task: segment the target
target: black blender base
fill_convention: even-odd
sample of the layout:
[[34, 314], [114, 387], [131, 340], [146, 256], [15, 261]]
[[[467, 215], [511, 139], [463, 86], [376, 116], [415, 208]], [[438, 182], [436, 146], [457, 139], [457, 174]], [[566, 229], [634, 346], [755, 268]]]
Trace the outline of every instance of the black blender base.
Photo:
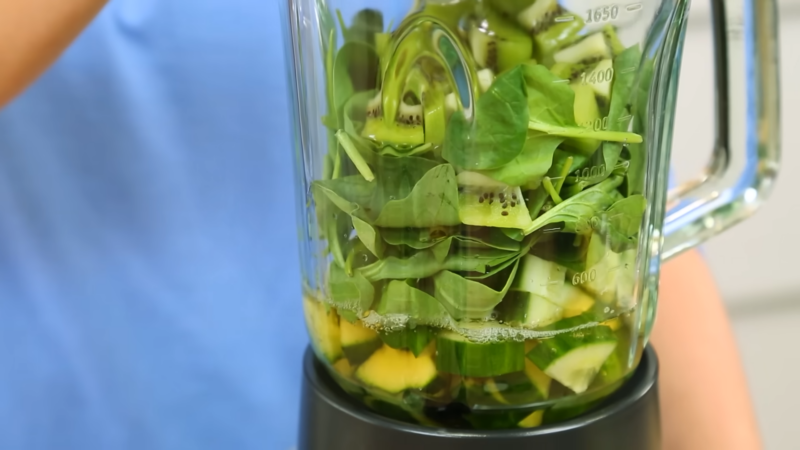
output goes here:
[[477, 430], [453, 430], [424, 427], [388, 419], [373, 412], [357, 402], [344, 392], [326, 372], [309, 349], [305, 354], [300, 425], [299, 450], [534, 450], [657, 450], [661, 448], [660, 417], [657, 387], [658, 365], [656, 354], [651, 348], [647, 348], [636, 372], [627, 383], [597, 407], [582, 416], [566, 421], [530, 429], [489, 431]]

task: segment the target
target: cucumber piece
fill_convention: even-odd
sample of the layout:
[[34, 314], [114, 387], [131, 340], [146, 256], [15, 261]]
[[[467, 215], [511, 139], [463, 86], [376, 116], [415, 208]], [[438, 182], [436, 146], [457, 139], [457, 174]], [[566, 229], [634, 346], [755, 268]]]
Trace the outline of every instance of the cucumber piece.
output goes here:
[[566, 269], [554, 262], [548, 261], [531, 254], [526, 254], [521, 261], [522, 266], [513, 286], [511, 290], [525, 291], [548, 300], [552, 303], [556, 303], [561, 295], [561, 290], [564, 285], [566, 277]]
[[524, 419], [517, 424], [521, 428], [532, 428], [540, 426], [542, 423], [544, 412], [544, 410], [539, 410], [533, 412]]
[[436, 342], [437, 349], [436, 356], [436, 366], [440, 371], [470, 377], [491, 377], [524, 370], [524, 343], [515, 341], [481, 343], [473, 342], [455, 332], [443, 332], [438, 335]]
[[377, 332], [364, 326], [359, 322], [351, 323], [347, 321], [340, 321], [340, 332], [342, 349], [345, 356], [352, 365], [357, 365], [363, 362], [375, 351], [382, 346], [382, 342]]
[[389, 393], [398, 393], [408, 389], [422, 389], [436, 378], [436, 366], [431, 356], [431, 351], [424, 352], [416, 358], [410, 351], [397, 350], [387, 346], [383, 346], [370, 356], [356, 371], [355, 376], [365, 384]]
[[313, 347], [319, 356], [332, 363], [341, 358], [343, 354], [340, 338], [340, 322], [335, 310], [322, 303], [306, 297], [303, 302], [306, 323]]
[[407, 328], [397, 331], [381, 333], [380, 337], [386, 345], [399, 350], [410, 350], [415, 356], [419, 356], [436, 336], [436, 329], [425, 326], [418, 326], [414, 328]]
[[518, 291], [510, 291], [498, 307], [498, 317], [505, 322], [517, 326], [522, 326], [528, 328], [535, 328], [549, 325], [559, 320], [563, 317], [563, 308], [552, 303], [543, 297], [528, 292]]
[[598, 326], [592, 328], [561, 334], [549, 339], [544, 340], [527, 354], [528, 358], [546, 374], [576, 393], [585, 392], [589, 385], [598, 373], [601, 367], [617, 346], [617, 338], [608, 327]]

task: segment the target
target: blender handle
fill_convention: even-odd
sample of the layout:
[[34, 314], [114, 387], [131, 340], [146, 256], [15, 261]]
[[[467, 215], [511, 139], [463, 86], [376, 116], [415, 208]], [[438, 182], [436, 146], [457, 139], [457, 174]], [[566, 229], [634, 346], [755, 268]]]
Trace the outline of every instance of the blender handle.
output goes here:
[[666, 260], [694, 247], [752, 215], [770, 194], [777, 176], [780, 161], [779, 122], [779, 90], [777, 24], [777, 8], [775, 0], [712, 0], [712, 10], [715, 51], [716, 113], [716, 143], [711, 162], [702, 176], [678, 187], [669, 193], [668, 204], [680, 204], [667, 210], [663, 230], [662, 260]]

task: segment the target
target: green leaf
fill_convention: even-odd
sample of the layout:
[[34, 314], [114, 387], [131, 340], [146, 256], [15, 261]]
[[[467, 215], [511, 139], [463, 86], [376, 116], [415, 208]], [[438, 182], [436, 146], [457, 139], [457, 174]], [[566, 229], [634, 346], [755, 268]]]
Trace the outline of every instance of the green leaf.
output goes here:
[[354, 137], [360, 137], [367, 118], [367, 111], [369, 102], [377, 95], [376, 91], [372, 90], [357, 93], [350, 97], [343, 107], [343, 128], [351, 137], [354, 141]]
[[454, 320], [473, 319], [486, 319], [501, 301], [512, 284], [518, 267], [518, 262], [515, 262], [510, 272], [498, 274], [497, 277], [506, 277], [502, 289], [498, 291], [483, 283], [465, 278], [451, 271], [442, 271], [434, 277], [434, 288], [435, 296]]
[[[333, 205], [348, 214], [353, 215], [373, 225], [386, 204], [396, 199], [404, 199], [410, 195], [414, 187], [424, 176], [428, 172], [437, 167], [437, 163], [423, 158], [413, 157], [400, 158], [382, 157], [374, 154], [376, 167], [381, 176], [370, 182], [366, 181], [361, 175], [343, 177], [330, 180], [318, 180], [313, 182], [311, 187], [313, 196], [317, 204], [318, 213]], [[327, 219], [320, 218], [320, 223]]]
[[[495, 249], [487, 249], [481, 250], [469, 249], [465, 251], [457, 250], [442, 258], [443, 253], [434, 251], [437, 246], [417, 252], [409, 258], [400, 258], [393, 256], [386, 257], [374, 263], [361, 268], [359, 272], [367, 279], [373, 282], [388, 279], [420, 279], [430, 277], [441, 271], [446, 270], [465, 272], [485, 273], [490, 272], [497, 266], [502, 265], [520, 255], [520, 252], [512, 252]], [[449, 239], [442, 242], [448, 243]]]
[[[634, 45], [622, 52], [614, 61], [614, 69], [615, 77], [613, 85], [609, 110], [609, 130], [614, 131], [626, 131], [633, 120], [628, 106], [631, 99], [631, 93], [635, 83], [641, 56], [641, 52], [638, 45]], [[622, 149], [622, 143], [604, 142], [603, 147], [604, 164], [609, 173], [617, 165]]]
[[609, 141], [633, 143], [641, 142], [641, 136], [632, 133], [612, 131], [598, 131], [578, 126], [574, 118], [574, 93], [567, 83], [559, 83], [560, 79], [543, 65], [526, 64], [519, 67], [524, 68], [524, 78], [527, 88], [527, 97], [529, 108], [529, 128], [545, 133], [569, 138], [590, 139]]
[[343, 269], [336, 265], [332, 264], [330, 268], [328, 287], [330, 300], [339, 308], [361, 312], [369, 309], [374, 299], [374, 287], [369, 281], [357, 272], [351, 277], [347, 275]]
[[509, 251], [518, 251], [520, 247], [520, 242], [524, 237], [519, 230], [512, 230], [519, 232], [519, 240], [506, 236], [504, 229], [484, 227], [461, 226], [463, 227], [409, 228], [400, 229], [394, 228], [381, 228], [381, 234], [387, 243], [394, 246], [405, 245], [414, 249], [424, 249], [432, 247], [445, 240], [452, 238], [457, 241], [460, 247], [483, 249], [492, 248]]
[[384, 316], [393, 314], [405, 316], [416, 324], [440, 326], [447, 322], [447, 313], [438, 300], [425, 292], [412, 286], [407, 280], [391, 280], [386, 286], [382, 296], [376, 306], [375, 311]]
[[352, 223], [359, 239], [372, 254], [379, 258], [382, 256], [385, 244], [381, 238], [379, 232], [368, 223], [354, 216], [352, 218]]
[[399, 200], [391, 200], [386, 203], [374, 223], [379, 226], [396, 228], [405, 227], [421, 228], [439, 226], [452, 226], [460, 224], [458, 212], [458, 189], [456, 175], [452, 166], [444, 164], [436, 167], [427, 172], [419, 181], [407, 197]]
[[604, 213], [595, 218], [592, 222], [592, 227], [602, 235], [610, 248], [615, 252], [620, 253], [633, 247], [637, 244], [637, 240], [647, 203], [645, 198], [639, 194], [617, 201]]
[[[644, 61], [640, 68], [640, 78], [634, 99], [632, 101], [632, 113], [635, 117], [633, 125], [635, 131], [646, 136], [649, 131], [649, 123], [650, 91], [653, 86], [653, 78], [655, 74], [655, 59], [649, 58]], [[642, 194], [644, 190], [647, 157], [646, 152], [647, 147], [643, 144], [628, 145], [630, 156], [630, 165], [627, 175], [627, 195]]]
[[450, 119], [442, 154], [443, 159], [459, 167], [474, 170], [496, 169], [510, 162], [522, 151], [527, 135], [529, 113], [521, 68], [517, 67], [498, 77], [486, 93], [481, 96], [476, 103], [473, 120], [468, 120], [463, 111], [455, 112]]
[[415, 254], [409, 258], [403, 259], [392, 256], [382, 259], [370, 265], [363, 267], [359, 271], [365, 278], [371, 281], [378, 281], [388, 279], [417, 279], [426, 278], [432, 276], [444, 268], [446, 262], [437, 260], [436, 255], [429, 249], [425, 249]]
[[533, 225], [525, 232], [528, 234], [552, 224], [562, 224], [561, 232], [585, 234], [591, 231], [591, 219], [614, 203], [614, 197], [609, 194], [620, 185], [623, 179], [615, 176], [564, 201], [533, 221]]
[[387, 228], [381, 230], [381, 234], [386, 243], [397, 246], [404, 245], [408, 246], [414, 249], [426, 249], [431, 247], [455, 234], [458, 230], [455, 228], [450, 229], [446, 228], [425, 228], [421, 229], [411, 228]]
[[482, 173], [496, 180], [512, 186], [538, 186], [542, 179], [548, 172], [553, 163], [553, 155], [559, 145], [563, 142], [563, 138], [556, 136], [552, 136], [536, 132], [529, 132], [528, 137], [520, 154], [507, 164], [497, 169], [484, 171]]

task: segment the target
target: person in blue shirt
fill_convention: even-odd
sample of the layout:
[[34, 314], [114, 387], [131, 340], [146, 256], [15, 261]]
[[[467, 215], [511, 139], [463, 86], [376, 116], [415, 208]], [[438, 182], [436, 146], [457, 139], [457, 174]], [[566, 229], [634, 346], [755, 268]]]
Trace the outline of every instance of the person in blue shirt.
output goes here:
[[[0, 0], [0, 171], [0, 450], [286, 450], [296, 443], [301, 359], [307, 340], [302, 318], [289, 124], [281, 23], [276, 2], [257, 0], [115, 0], [104, 7], [103, 0]], [[703, 261], [692, 252], [665, 267], [661, 312], [653, 338], [661, 356], [666, 448], [757, 448], [757, 435], [737, 357], [717, 294]]]

